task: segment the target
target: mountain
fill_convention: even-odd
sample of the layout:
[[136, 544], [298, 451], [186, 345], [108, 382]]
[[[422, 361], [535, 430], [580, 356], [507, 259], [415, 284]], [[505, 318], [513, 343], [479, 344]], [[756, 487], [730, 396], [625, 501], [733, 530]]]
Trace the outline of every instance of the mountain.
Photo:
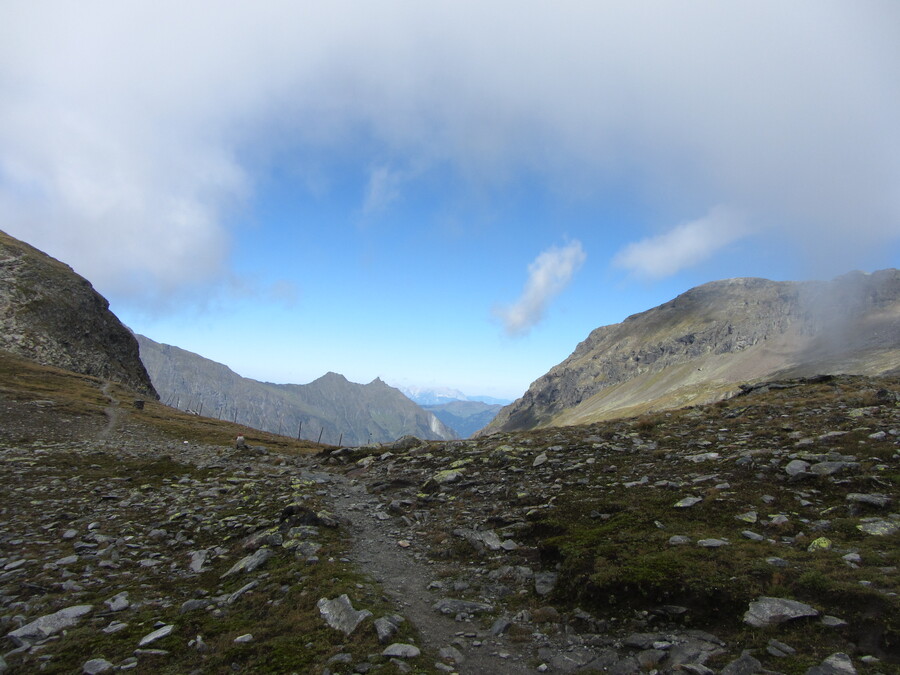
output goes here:
[[389, 442], [408, 434], [429, 440], [454, 439], [458, 436], [433, 414], [422, 409], [397, 390], [378, 379], [366, 385], [353, 383], [337, 373], [329, 373], [306, 385], [265, 383], [240, 376], [224, 365], [177, 347], [158, 343], [142, 335], [136, 335], [142, 359], [157, 389], [169, 405], [208, 416], [235, 421], [258, 429], [330, 443], [356, 446], [374, 442]]
[[467, 396], [461, 391], [447, 387], [431, 388], [411, 386], [411, 387], [402, 386], [397, 388], [412, 401], [421, 406], [431, 406], [443, 404], [455, 401], [462, 401], [469, 400]]
[[424, 405], [424, 409], [431, 412], [447, 426], [454, 430], [462, 438], [467, 438], [489, 424], [503, 407], [499, 404], [489, 404], [474, 400], [457, 400], [437, 405]]
[[130, 332], [109, 309], [108, 301], [93, 289], [90, 283], [66, 265], [27, 244], [0, 231], [0, 348], [38, 363], [121, 383], [143, 395], [157, 397], [150, 379], [139, 357], [137, 342]]
[[701, 285], [656, 308], [631, 316], [621, 323], [595, 329], [568, 358], [533, 383], [522, 397], [501, 411], [484, 433], [586, 423], [718, 400], [736, 393], [741, 383], [772, 377], [845, 373], [870, 375], [897, 371], [900, 360], [900, 271], [891, 268], [870, 274], [854, 272], [827, 282], [777, 282], [755, 278], [730, 279]]

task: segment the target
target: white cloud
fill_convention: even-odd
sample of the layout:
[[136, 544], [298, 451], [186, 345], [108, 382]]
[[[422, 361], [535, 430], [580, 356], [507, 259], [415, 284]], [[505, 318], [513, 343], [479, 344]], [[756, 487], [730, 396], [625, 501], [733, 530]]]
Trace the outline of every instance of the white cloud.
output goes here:
[[510, 306], [495, 308], [494, 313], [503, 323], [506, 333], [511, 336], [521, 336], [526, 334], [541, 321], [550, 302], [567, 287], [574, 275], [585, 261], [586, 255], [579, 241], [574, 241], [562, 248], [552, 247], [542, 252], [528, 267], [529, 275], [519, 299]]
[[256, 170], [289, 154], [313, 171], [335, 154], [375, 169], [365, 202], [366, 209], [383, 208], [398, 197], [402, 177], [382, 163], [385, 156], [423, 172], [430, 166], [451, 167], [480, 187], [535, 174], [554, 185], [601, 185], [626, 171], [642, 180], [638, 189], [673, 217], [712, 204], [738, 204], [750, 222], [776, 222], [797, 247], [851, 266], [858, 251], [897, 241], [900, 218], [900, 4], [891, 1], [773, 0], [601, 3], [588, 1], [523, 8], [513, 0], [410, 3], [401, 1], [304, 3], [282, 0], [246, 3], [156, 1], [123, 3], [8, 0], [0, 7], [0, 226], [66, 260], [108, 292], [137, 297], [166, 295], [182, 287], [223, 277], [229, 250], [229, 222], [235, 208], [251, 205]]
[[705, 260], [727, 245], [749, 234], [740, 216], [725, 207], [716, 206], [705, 217], [679, 225], [664, 233], [629, 244], [614, 257], [614, 265], [628, 270], [641, 278], [658, 279], [673, 275], [681, 270], [695, 265]]
[[372, 215], [383, 211], [400, 197], [400, 188], [405, 179], [403, 173], [386, 166], [379, 166], [371, 170], [362, 209], [363, 215]]

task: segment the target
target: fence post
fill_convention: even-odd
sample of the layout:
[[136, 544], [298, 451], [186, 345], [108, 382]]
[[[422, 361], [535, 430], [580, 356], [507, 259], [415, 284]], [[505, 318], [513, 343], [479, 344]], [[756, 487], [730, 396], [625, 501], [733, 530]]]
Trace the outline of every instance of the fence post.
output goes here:
[[318, 438], [317, 443], [318, 445], [321, 441], [321, 439], [324, 429], [325, 428], [321, 428], [320, 431], [319, 437]]
[[297, 438], [299, 441], [301, 438], [302, 424], [302, 420], [299, 424]]

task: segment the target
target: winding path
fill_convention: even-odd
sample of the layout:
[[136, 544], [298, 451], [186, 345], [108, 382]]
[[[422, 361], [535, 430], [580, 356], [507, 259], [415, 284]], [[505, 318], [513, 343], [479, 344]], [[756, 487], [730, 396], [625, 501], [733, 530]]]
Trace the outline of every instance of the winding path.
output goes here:
[[353, 542], [349, 557], [360, 569], [380, 583], [388, 597], [397, 604], [404, 617], [416, 627], [425, 646], [436, 651], [452, 647], [464, 656], [454, 669], [461, 675], [520, 675], [531, 670], [526, 663], [530, 655], [522, 652], [521, 647], [503, 637], [494, 636], [474, 623], [456, 621], [454, 617], [442, 614], [433, 608], [434, 604], [449, 593], [444, 590], [433, 590], [428, 587], [437, 577], [437, 571], [428, 561], [416, 556], [416, 543], [412, 539], [406, 549], [397, 542], [404, 540], [404, 533], [397, 530], [395, 519], [379, 520], [372, 515], [380, 501], [366, 492], [365, 487], [337, 474], [328, 474], [333, 487], [331, 493], [336, 511], [350, 520]]

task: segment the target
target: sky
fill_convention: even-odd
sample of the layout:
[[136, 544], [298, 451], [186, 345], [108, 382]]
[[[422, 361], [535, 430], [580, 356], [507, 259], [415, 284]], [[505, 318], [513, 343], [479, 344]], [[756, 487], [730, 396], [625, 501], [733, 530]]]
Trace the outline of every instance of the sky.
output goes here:
[[111, 308], [131, 330], [226, 364], [244, 377], [304, 384], [331, 370], [363, 384], [379, 376], [392, 385], [450, 387], [470, 394], [515, 398], [598, 327], [651, 308], [700, 283], [743, 275], [795, 281], [900, 266], [900, 2], [770, 0], [582, 2], [472, 1], [102, 1], [7, 0], [0, 4], [0, 228], [69, 264], [110, 301]]

